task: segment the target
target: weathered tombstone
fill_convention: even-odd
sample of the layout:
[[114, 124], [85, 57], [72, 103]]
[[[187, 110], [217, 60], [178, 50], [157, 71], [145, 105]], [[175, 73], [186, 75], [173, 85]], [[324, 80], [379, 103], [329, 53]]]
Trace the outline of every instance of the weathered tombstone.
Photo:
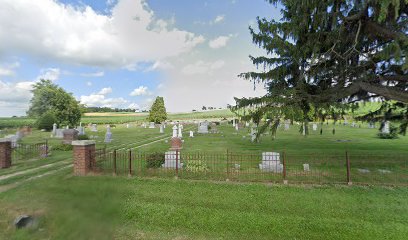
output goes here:
[[389, 134], [390, 132], [390, 130], [389, 121], [385, 121], [387, 122], [384, 122], [384, 125], [382, 129], [382, 133], [385, 134]]
[[172, 137], [174, 138], [178, 136], [178, 129], [177, 125], [174, 125], [172, 129], [173, 129], [173, 133]]
[[128, 122], [126, 125], [126, 128], [129, 128], [130, 126]]
[[305, 136], [306, 134], [306, 123], [303, 123], [302, 135]]
[[112, 140], [112, 133], [110, 132], [106, 132], [104, 142], [106, 143], [110, 143]]
[[303, 168], [305, 172], [306, 172], [310, 171], [310, 167], [309, 164], [303, 164]]
[[206, 121], [204, 122], [200, 122], [199, 125], [198, 129], [198, 133], [202, 133], [207, 134], [208, 132], [208, 122]]
[[75, 129], [67, 129], [63, 130], [63, 143], [66, 144], [71, 144], [72, 142], [73, 141], [78, 140], [78, 131]]
[[154, 122], [150, 122], [149, 127], [150, 128], [155, 128], [155, 123]]
[[194, 132], [193, 131], [189, 131], [189, 137], [194, 137]]
[[239, 125], [237, 124], [235, 124], [235, 130], [238, 131], [239, 131]]
[[286, 131], [290, 129], [290, 127], [289, 123], [285, 123], [284, 126], [284, 130]]
[[232, 121], [232, 124], [234, 128], [236, 126], [235, 117]]
[[96, 124], [92, 124], [91, 131], [93, 132], [97, 132], [98, 130], [97, 129], [97, 125]]
[[57, 125], [56, 123], [53, 124], [52, 137], [56, 137]]
[[178, 137], [181, 138], [182, 138], [182, 133], [183, 125], [181, 124], [179, 124], [178, 131]]
[[315, 123], [314, 122], [312, 126], [313, 130], [313, 131], [317, 131], [317, 124]]
[[15, 135], [17, 140], [18, 141], [22, 139], [23, 137], [23, 133], [21, 131], [17, 131]]
[[164, 127], [162, 123], [160, 126], [160, 133], [164, 133]]
[[181, 163], [180, 158], [180, 152], [178, 151], [167, 151], [169, 152], [165, 152], [165, 163], [163, 164], [162, 165], [163, 168], [181, 168], [183, 167], [183, 163]]
[[59, 139], [63, 138], [63, 131], [66, 129], [56, 129], [56, 133], [55, 138], [59, 138]]
[[280, 154], [276, 152], [263, 152], [262, 155], [262, 161], [260, 165], [259, 163], [259, 169], [263, 171], [269, 172], [280, 173], [283, 171], [283, 164], [280, 163]]

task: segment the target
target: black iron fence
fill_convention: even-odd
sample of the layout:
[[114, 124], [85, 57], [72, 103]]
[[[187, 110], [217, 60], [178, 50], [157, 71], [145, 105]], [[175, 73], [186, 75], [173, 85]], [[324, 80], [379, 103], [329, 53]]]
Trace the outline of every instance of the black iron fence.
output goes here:
[[12, 146], [12, 151], [11, 153], [12, 161], [27, 160], [31, 159], [36, 158], [46, 157], [48, 154], [48, 150], [49, 150], [47, 141], [44, 142], [43, 142], [32, 144], [26, 144], [16, 143], [16, 144]]
[[362, 155], [345, 152], [343, 154], [329, 155], [313, 154], [305, 155], [287, 154], [283, 151], [264, 157], [262, 153], [243, 153], [227, 151], [223, 153], [174, 151], [165, 153], [151, 153], [128, 150], [118, 150], [108, 151], [104, 149], [97, 149], [95, 153], [96, 165], [97, 170], [104, 173], [123, 174], [139, 176], [160, 177], [175, 177], [189, 179], [212, 180], [223, 180], [253, 182], [278, 182], [301, 183], [312, 183], [325, 184], [329, 183], [391, 185], [408, 185], [408, 155], [372, 155], [366, 154]]

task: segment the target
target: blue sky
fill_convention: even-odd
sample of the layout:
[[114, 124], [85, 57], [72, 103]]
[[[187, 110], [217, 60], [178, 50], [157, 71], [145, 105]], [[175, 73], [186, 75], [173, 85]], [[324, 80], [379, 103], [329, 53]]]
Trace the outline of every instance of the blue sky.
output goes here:
[[248, 26], [255, 25], [256, 16], [276, 19], [280, 18], [278, 9], [263, 0], [209, 0], [203, 1], [193, 0], [110, 0], [106, 1], [74, 0], [41, 0], [37, 1], [17, 0], [1, 0], [0, 5], [0, 94], [0, 116], [24, 115], [29, 106], [32, 84], [42, 78], [49, 79], [73, 94], [76, 99], [89, 106], [104, 106], [111, 107], [148, 109], [156, 96], [163, 96], [168, 110], [172, 112], [189, 111], [205, 106], [224, 107], [234, 103], [233, 97], [252, 96], [263, 94], [263, 86], [258, 86], [254, 92], [253, 84], [237, 77], [239, 73], [254, 70], [247, 55], [259, 55], [265, 53], [252, 44]]

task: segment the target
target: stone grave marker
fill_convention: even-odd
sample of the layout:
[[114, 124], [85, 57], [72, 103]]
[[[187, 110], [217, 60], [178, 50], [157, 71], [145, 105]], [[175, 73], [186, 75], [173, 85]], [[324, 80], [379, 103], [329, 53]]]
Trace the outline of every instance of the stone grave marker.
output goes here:
[[56, 137], [57, 125], [55, 122], [53, 125], [52, 133], [52, 137]]
[[315, 123], [314, 122], [312, 126], [313, 130], [313, 131], [317, 131], [317, 124]]
[[194, 132], [193, 131], [189, 131], [189, 137], [192, 137], [190, 138], [194, 137]]
[[382, 133], [387, 134], [391, 133], [390, 132], [389, 120], [388, 122], [387, 120], [384, 124], [384, 125], [382, 129]]
[[164, 133], [164, 125], [162, 123], [160, 126], [160, 133]]
[[181, 163], [180, 158], [180, 152], [176, 153], [176, 151], [167, 151], [169, 152], [165, 152], [165, 163], [163, 164], [162, 165], [163, 168], [175, 168], [177, 167], [181, 169], [183, 167], [183, 163]]
[[149, 127], [150, 128], [155, 128], [155, 123], [154, 122], [150, 122]]
[[305, 163], [307, 164], [303, 164], [303, 168], [305, 172], [309, 172], [310, 171], [310, 167], [309, 164]]
[[92, 132], [97, 132], [98, 130], [97, 129], [97, 125], [96, 124], [92, 124], [91, 129]]
[[202, 133], [207, 134], [208, 132], [208, 122], [206, 121], [204, 122], [200, 122], [199, 125], [198, 129], [198, 133]]
[[66, 144], [71, 144], [72, 142], [73, 141], [78, 140], [78, 131], [75, 129], [67, 129], [63, 130], [63, 143]]
[[290, 127], [289, 123], [285, 123], [284, 126], [284, 130], [287, 131], [291, 128]]
[[268, 172], [281, 173], [283, 170], [283, 164], [280, 163], [280, 154], [276, 152], [263, 152], [262, 155], [262, 161], [259, 165], [259, 169], [263, 171]]

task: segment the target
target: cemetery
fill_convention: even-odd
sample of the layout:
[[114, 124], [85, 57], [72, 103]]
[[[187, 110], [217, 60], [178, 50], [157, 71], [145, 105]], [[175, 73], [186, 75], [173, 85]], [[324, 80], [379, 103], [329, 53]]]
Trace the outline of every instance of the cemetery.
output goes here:
[[408, 239], [408, 0], [332, 1], [291, 1], [283, 0], [249, 1], [218, 1], [110, 0], [106, 1], [56, 0], [28, 1], [0, 1], [1, 16], [0, 27], [0, 180], [0, 239], [176, 239]]

